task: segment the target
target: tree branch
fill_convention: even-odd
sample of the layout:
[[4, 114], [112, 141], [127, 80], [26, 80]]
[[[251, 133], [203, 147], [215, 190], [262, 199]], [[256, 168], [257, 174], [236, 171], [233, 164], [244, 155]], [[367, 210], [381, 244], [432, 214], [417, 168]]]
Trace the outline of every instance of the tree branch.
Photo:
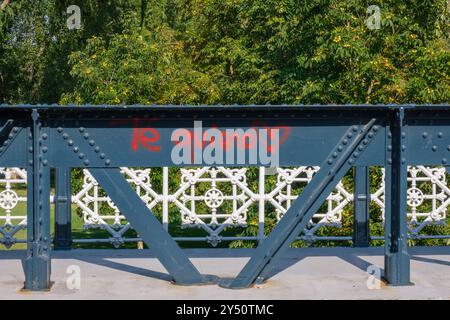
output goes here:
[[3, 0], [3, 1], [0, 6], [0, 10], [5, 10], [5, 9], [9, 3], [11, 1], [9, 0]]

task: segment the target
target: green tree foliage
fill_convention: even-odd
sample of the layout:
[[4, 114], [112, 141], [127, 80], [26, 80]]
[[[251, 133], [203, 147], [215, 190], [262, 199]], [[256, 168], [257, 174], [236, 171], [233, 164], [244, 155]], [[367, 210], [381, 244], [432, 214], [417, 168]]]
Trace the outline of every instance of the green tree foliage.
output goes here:
[[[7, 103], [56, 103], [60, 101], [62, 94], [74, 90], [74, 80], [70, 75], [70, 66], [68, 62], [70, 53], [86, 48], [88, 40], [94, 36], [100, 36], [106, 41], [124, 30], [132, 30], [136, 26], [130, 22], [140, 19], [141, 5], [141, 0], [85, 0], [81, 1], [61, 0], [29, 0], [25, 1], [11, 0], [4, 10], [0, 10], [0, 102]], [[71, 4], [76, 4], [81, 8], [82, 27], [78, 30], [68, 30], [66, 23], [68, 16], [66, 10]]]
[[[450, 98], [449, 6], [447, 0], [363, 0], [129, 0], [0, 0], [6, 6], [0, 9], [0, 103], [125, 104], [218, 104], [254, 104], [371, 103], [448, 103]], [[81, 30], [69, 30], [66, 25], [67, 7], [74, 4], [81, 8]], [[381, 10], [381, 24], [379, 29], [369, 29], [366, 23], [368, 5], [377, 5]], [[257, 212], [249, 210], [249, 228], [244, 229], [243, 235], [256, 235], [258, 225]], [[328, 235], [351, 234], [351, 218], [342, 228], [319, 231]], [[379, 235], [382, 228], [378, 213], [372, 220], [372, 231]], [[277, 222], [269, 213], [266, 232]], [[372, 184], [379, 183], [380, 174], [372, 173]], [[351, 188], [352, 180], [351, 174], [344, 179], [347, 186]], [[251, 182], [256, 183], [256, 171], [250, 170]], [[255, 245], [236, 241], [232, 246]], [[351, 215], [351, 208], [346, 208], [344, 215]], [[268, 179], [268, 184], [275, 184], [275, 180]]]
[[[418, 103], [449, 101], [449, 83], [450, 57], [448, 49], [448, 20], [447, 1], [364, 1], [312, 0], [307, 2], [299, 0], [184, 0], [180, 12], [180, 24], [185, 26], [184, 38], [195, 62], [214, 78], [223, 92], [220, 102], [227, 103]], [[381, 29], [370, 31], [365, 22], [367, 17], [366, 9], [371, 4], [381, 7]]]
[[[134, 103], [144, 102], [175, 103], [417, 103], [445, 102], [449, 100], [449, 14], [447, 0], [418, 0], [408, 1], [388, 0], [366, 1], [312, 0], [307, 2], [299, 0], [118, 0], [55, 1], [49, 0], [13, 1], [0, 12], [1, 45], [0, 50], [0, 99], [4, 102], [61, 102], [68, 103], [101, 102]], [[65, 26], [69, 4], [78, 4], [82, 12], [82, 29], [69, 31]], [[366, 24], [368, 5], [378, 5], [381, 10], [381, 29], [370, 30]], [[153, 87], [159, 80], [172, 82], [157, 88]], [[125, 97], [122, 87], [128, 85], [130, 90]], [[181, 85], [179, 94], [174, 93], [175, 85]], [[91, 70], [91, 74], [83, 74], [87, 65]], [[110, 85], [114, 91], [105, 94]], [[110, 66], [108, 71], [99, 61]], [[93, 80], [100, 81], [98, 90]], [[126, 59], [132, 59], [126, 68]], [[133, 54], [136, 49], [142, 55]], [[169, 74], [162, 77], [165, 69]], [[135, 68], [140, 63], [144, 68]]]
[[91, 38], [88, 42], [86, 49], [72, 54], [69, 61], [74, 64], [71, 73], [76, 81], [75, 91], [63, 96], [62, 103], [73, 102], [79, 104], [91, 103], [98, 104], [106, 103], [111, 104], [131, 103], [148, 104], [154, 103], [163, 104], [181, 104], [210, 103], [218, 99], [219, 92], [208, 76], [194, 69], [189, 59], [185, 56], [182, 43], [175, 38], [172, 29], [163, 26], [156, 29], [152, 33], [132, 34], [122, 34], [114, 36], [108, 44], [102, 38]]

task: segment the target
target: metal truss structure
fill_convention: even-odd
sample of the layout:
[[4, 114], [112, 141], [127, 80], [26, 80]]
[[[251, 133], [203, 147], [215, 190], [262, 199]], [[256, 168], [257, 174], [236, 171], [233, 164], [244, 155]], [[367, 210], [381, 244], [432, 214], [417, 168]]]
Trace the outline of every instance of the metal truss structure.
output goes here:
[[[311, 242], [321, 238], [315, 234], [323, 226], [340, 227], [344, 208], [354, 205], [354, 235], [347, 240], [353, 240], [355, 246], [366, 246], [370, 240], [368, 225], [370, 203], [380, 206], [384, 223], [385, 257], [385, 280], [392, 285], [409, 285], [410, 279], [407, 238], [434, 237], [421, 233], [427, 225], [445, 224], [446, 209], [450, 201], [450, 190], [446, 181], [446, 169], [450, 162], [450, 110], [447, 105], [413, 106], [168, 106], [4, 106], [0, 110], [0, 184], [4, 185], [0, 197], [0, 206], [6, 212], [0, 216], [0, 243], [6, 246], [25, 240], [28, 248], [25, 269], [27, 290], [41, 290], [49, 288], [51, 259], [50, 204], [55, 203], [55, 248], [70, 248], [72, 241], [70, 230], [71, 203], [75, 204], [81, 209], [86, 226], [103, 228], [112, 236], [106, 240], [119, 247], [124, 241], [144, 240], [171, 275], [175, 283], [189, 285], [217, 282], [224, 287], [243, 288], [266, 280], [285, 249], [297, 238]], [[195, 121], [201, 121], [204, 128], [281, 129], [278, 168], [264, 168], [262, 163], [246, 162], [213, 166], [203, 161], [190, 168], [177, 168], [171, 157], [173, 131], [179, 128], [193, 129]], [[257, 206], [259, 229], [258, 236], [237, 238], [258, 241], [258, 246], [248, 263], [235, 279], [229, 280], [201, 275], [174, 240], [168, 233], [169, 205], [179, 210], [183, 227], [199, 227], [208, 235], [194, 240], [208, 241], [213, 246], [224, 240], [232, 240], [220, 234], [229, 226], [246, 226], [249, 207]], [[71, 168], [83, 168], [84, 180], [80, 191], [72, 195], [70, 183]], [[372, 194], [369, 187], [369, 167], [383, 167], [381, 184]], [[264, 234], [264, 220], [269, 210], [278, 222], [269, 236]], [[354, 192], [347, 190], [341, 179], [354, 167]], [[152, 183], [151, 170], [161, 170], [162, 183], [156, 187]], [[26, 200], [27, 216], [14, 215], [14, 208]], [[56, 169], [54, 198], [50, 196], [50, 171]], [[14, 191], [14, 184], [27, 185], [26, 197]], [[124, 235], [132, 227], [139, 235], [140, 239], [127, 239]], [[175, 188], [169, 180], [171, 170], [177, 170], [178, 181]], [[18, 231], [27, 228], [27, 240], [14, 237]], [[276, 182], [267, 187], [265, 183], [268, 174], [276, 176]], [[162, 224], [151, 212], [161, 206]], [[107, 204], [109, 211], [100, 210], [101, 204]], [[257, 183], [249, 183], [250, 175]]]

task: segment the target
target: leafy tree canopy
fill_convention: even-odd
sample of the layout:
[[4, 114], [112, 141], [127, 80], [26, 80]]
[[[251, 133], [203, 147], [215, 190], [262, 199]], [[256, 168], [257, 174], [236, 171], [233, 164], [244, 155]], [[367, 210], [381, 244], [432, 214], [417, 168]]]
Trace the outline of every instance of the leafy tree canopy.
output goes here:
[[[210, 103], [274, 103], [429, 103], [448, 102], [450, 97], [449, 9], [447, 0], [385, 0], [370, 1], [309, 0], [124, 0], [110, 1], [90, 0], [78, 1], [82, 15], [81, 30], [70, 30], [66, 27], [67, 7], [78, 2], [41, 0], [19, 1], [11, 0], [0, 12], [0, 101], [11, 103], [132, 103], [191, 104]], [[381, 24], [379, 29], [369, 29], [366, 23], [370, 4], [380, 7]]]

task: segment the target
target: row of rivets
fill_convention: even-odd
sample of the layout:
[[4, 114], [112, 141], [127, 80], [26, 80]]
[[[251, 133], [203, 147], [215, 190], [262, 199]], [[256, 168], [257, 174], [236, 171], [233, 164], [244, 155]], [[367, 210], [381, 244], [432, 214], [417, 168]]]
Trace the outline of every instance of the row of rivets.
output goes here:
[[[74, 141], [71, 139], [69, 139], [70, 137], [68, 133], [63, 133], [63, 131], [64, 131], [62, 127], [58, 127], [60, 128], [57, 128], [57, 132], [62, 134], [63, 139], [68, 141], [67, 142], [68, 146], [71, 147], [73, 152], [77, 154], [80, 150], [78, 146], [76, 146]], [[83, 164], [87, 166], [90, 163], [88, 159], [85, 159], [85, 155], [83, 153], [79, 153], [78, 157], [79, 157], [80, 161], [84, 159]], [[81, 127], [79, 129], [80, 132], [84, 132], [85, 128]]]
[[376, 133], [379, 129], [379, 127], [380, 126], [376, 125], [371, 128], [367, 135], [367, 138], [363, 139], [362, 144], [359, 145], [357, 149], [358, 151], [353, 152], [352, 157], [355, 159], [350, 159], [348, 160], [348, 164], [352, 165], [354, 164], [356, 159], [360, 156], [360, 152], [362, 152], [369, 143], [371, 139], [373, 139]]
[[[353, 133], [352, 132], [348, 132], [346, 136], [347, 138], [344, 138], [338, 146], [337, 148], [337, 152], [333, 152], [332, 157], [327, 160], [327, 162], [329, 165], [333, 164], [335, 158], [336, 159], [338, 156], [338, 152], [342, 152], [344, 148], [343, 145], [347, 145], [348, 143], [348, 138], [350, 139], [353, 137]], [[358, 127], [356, 126], [352, 126], [351, 130], [355, 133], [358, 129]]]
[[17, 127], [13, 127], [12, 132], [8, 135], [7, 139], [3, 142], [3, 144], [0, 148], [0, 153], [3, 153], [6, 149], [7, 145], [8, 147], [12, 141], [17, 135], [17, 133], [21, 130]]
[[[49, 163], [47, 159], [45, 159], [44, 154], [48, 152], [48, 147], [44, 145], [44, 143], [48, 138], [48, 134], [44, 132], [40, 136], [39, 141], [39, 145], [42, 146], [39, 150], [39, 154], [38, 157], [39, 161], [43, 167], [44, 167], [48, 166], [48, 162]], [[39, 237], [40, 241], [43, 241], [44, 243], [41, 248], [42, 252], [46, 252], [48, 249], [48, 245], [45, 243], [48, 242], [48, 237], [44, 236], [40, 232]], [[39, 198], [38, 205], [40, 210], [44, 209], [43, 208], [43, 203], [42, 199], [43, 195], [43, 188], [41, 184], [39, 184], [38, 193], [39, 191]], [[39, 168], [38, 173], [39, 173], [39, 177], [42, 178], [43, 174], [43, 168]], [[38, 220], [39, 225], [42, 226], [43, 224], [43, 219], [41, 216]], [[38, 124], [38, 128], [42, 127], [41, 126], [40, 121]], [[31, 147], [29, 150], [31, 149], [31, 152], [33, 149]]]
[[[96, 143], [94, 139], [90, 139], [88, 142], [90, 146], [94, 148], [94, 152], [96, 153], [100, 153], [99, 155], [99, 158], [106, 161], [105, 162], [105, 165], [109, 166], [111, 162], [109, 158], [105, 160], [106, 156], [105, 153], [101, 153], [100, 152], [100, 147], [95, 145], [97, 144]], [[80, 127], [79, 130], [80, 133], [83, 133], [83, 137], [86, 141], [87, 140], [91, 137], [90, 136], [88, 132], [86, 132], [86, 128], [82, 127]], [[88, 159], [86, 159], [82, 162], [87, 166], [90, 163]], [[79, 157], [80, 159], [84, 159], [84, 154], [80, 154]]]

